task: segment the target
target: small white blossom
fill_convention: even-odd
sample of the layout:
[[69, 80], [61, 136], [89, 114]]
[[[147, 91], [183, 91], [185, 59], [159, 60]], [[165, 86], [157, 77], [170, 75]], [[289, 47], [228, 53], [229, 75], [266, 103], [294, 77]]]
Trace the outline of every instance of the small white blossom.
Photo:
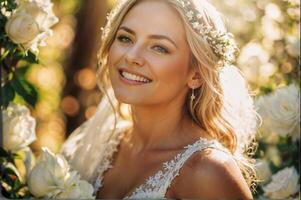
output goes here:
[[195, 22], [191, 25], [193, 25], [193, 28], [198, 30], [202, 27], [201, 26], [199, 22]]
[[188, 11], [186, 15], [190, 21], [191, 20], [193, 19], [193, 15], [194, 15], [193, 11], [189, 11], [189, 13]]

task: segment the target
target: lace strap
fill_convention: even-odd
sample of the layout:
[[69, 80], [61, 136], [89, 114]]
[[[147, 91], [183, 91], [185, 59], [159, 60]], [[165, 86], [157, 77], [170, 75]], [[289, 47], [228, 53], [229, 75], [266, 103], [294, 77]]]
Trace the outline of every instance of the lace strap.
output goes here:
[[203, 149], [212, 148], [220, 148], [221, 144], [214, 140], [209, 140], [202, 138], [201, 137], [198, 141], [191, 145], [187, 145], [185, 148], [186, 150], [182, 153], [177, 155], [174, 160], [171, 161], [163, 164], [166, 171], [166, 179], [164, 183], [160, 188], [160, 190], [165, 191], [169, 188], [172, 181], [175, 177], [179, 176], [179, 172], [185, 163], [195, 152], [205, 150]]
[[149, 177], [146, 182], [146, 183], [140, 186], [134, 191], [132, 195], [125, 198], [127, 199], [144, 197], [149, 195], [149, 197], [164, 198], [164, 196], [173, 179], [179, 175], [180, 170], [184, 164], [195, 152], [203, 150], [209, 148], [219, 148], [217, 149], [223, 148], [221, 144], [214, 140], [208, 140], [201, 137], [198, 141], [191, 145], [187, 145], [181, 153], [177, 154], [175, 158], [167, 162], [163, 163], [163, 169], [159, 171], [153, 176]]

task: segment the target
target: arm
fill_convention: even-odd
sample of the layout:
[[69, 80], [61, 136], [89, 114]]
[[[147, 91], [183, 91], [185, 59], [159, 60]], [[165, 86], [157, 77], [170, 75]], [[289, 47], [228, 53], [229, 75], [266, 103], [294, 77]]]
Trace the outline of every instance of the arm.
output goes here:
[[251, 192], [249, 189], [247, 184], [243, 177], [239, 168], [236, 163], [233, 159], [231, 155], [218, 150], [211, 149], [198, 153], [188, 160], [182, 169], [179, 177], [175, 179], [174, 183], [171, 188], [173, 193], [176, 198], [191, 198], [214, 199], [247, 199], [245, 200], [253, 199]]

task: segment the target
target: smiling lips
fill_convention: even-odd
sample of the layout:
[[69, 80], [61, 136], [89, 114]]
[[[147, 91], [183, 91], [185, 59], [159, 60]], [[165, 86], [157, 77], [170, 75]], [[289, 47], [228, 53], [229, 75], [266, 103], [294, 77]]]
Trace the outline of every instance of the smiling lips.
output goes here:
[[143, 83], [148, 83], [152, 82], [152, 80], [143, 76], [136, 74], [123, 70], [119, 70], [119, 72], [122, 77], [123, 78], [127, 80], [132, 82]]

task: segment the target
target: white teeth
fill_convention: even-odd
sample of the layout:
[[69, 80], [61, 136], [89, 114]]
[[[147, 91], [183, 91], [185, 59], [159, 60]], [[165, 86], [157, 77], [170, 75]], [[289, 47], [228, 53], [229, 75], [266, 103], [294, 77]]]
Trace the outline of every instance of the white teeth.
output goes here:
[[148, 83], [151, 81], [143, 77], [133, 74], [123, 71], [122, 72], [122, 76], [126, 78], [127, 79], [134, 81], [145, 82], [143, 83]]

